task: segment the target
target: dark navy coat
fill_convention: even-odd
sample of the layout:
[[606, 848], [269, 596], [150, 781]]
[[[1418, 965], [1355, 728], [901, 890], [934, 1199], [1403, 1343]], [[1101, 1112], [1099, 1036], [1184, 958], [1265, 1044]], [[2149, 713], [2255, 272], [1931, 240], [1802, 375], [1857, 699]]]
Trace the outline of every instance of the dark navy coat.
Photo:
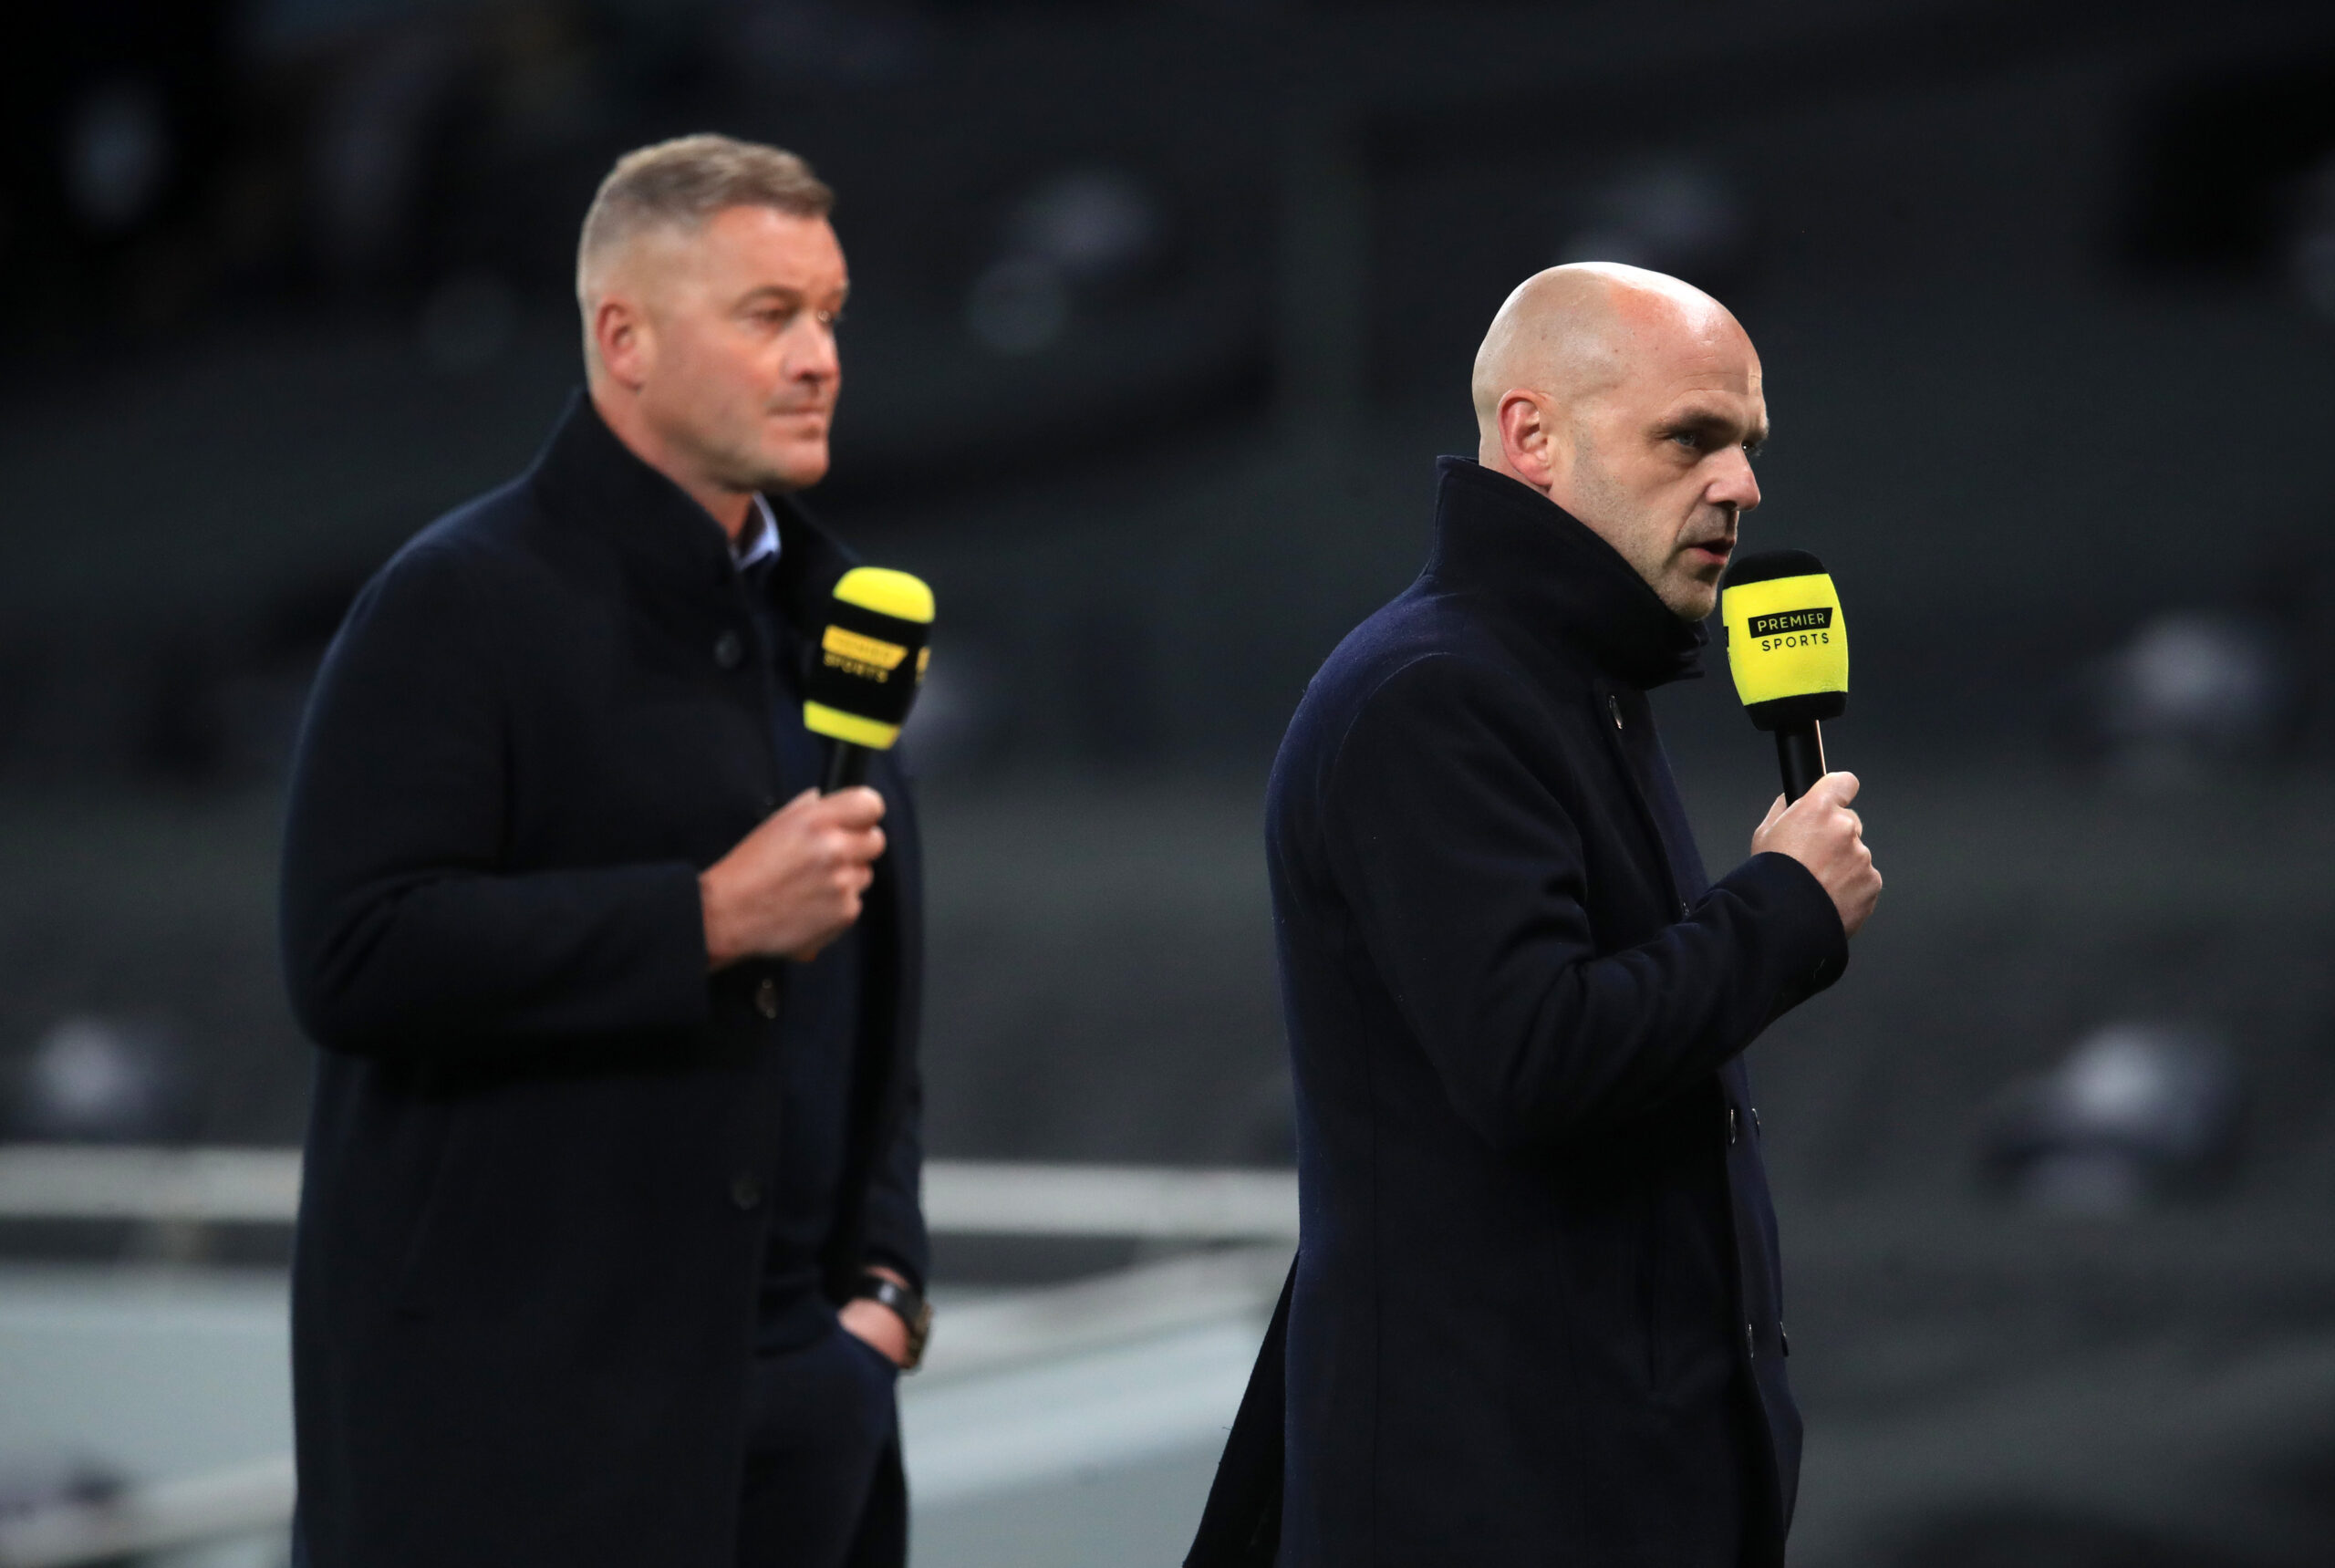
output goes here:
[[1622, 558], [1586, 527], [1528, 487], [1463, 459], [1443, 459], [1434, 553], [1419, 580], [1344, 641], [1306, 691], [1271, 779], [1266, 839], [1297, 1102], [1302, 1240], [1292, 1283], [1223, 1461], [1194, 1563], [1279, 1562], [1290, 1568], [1536, 1563], [1685, 1568], [1780, 1562], [1797, 1480], [1801, 1428], [1785, 1375], [1775, 1228], [1740, 1053], [1770, 1020], [1839, 975], [1846, 940], [1830, 896], [1798, 862], [1763, 854], [1709, 885], [1652, 722], [1646, 690], [1693, 671], [1702, 632], [1675, 617]]
[[[779, 804], [773, 670], [757, 659], [749, 603], [720, 527], [679, 489], [632, 455], [578, 399], [531, 472], [425, 529], [363, 590], [321, 669], [295, 764], [283, 873], [283, 943], [294, 1008], [318, 1052], [294, 1275], [294, 1366], [301, 1531], [314, 1568], [733, 1567], [750, 1362], [781, 1105], [773, 1042], [787, 965], [746, 961], [709, 978], [697, 877]], [[888, 843], [863, 915], [866, 985], [841, 1209], [822, 1259], [828, 1294], [840, 1301], [871, 1256], [922, 1275], [928, 1250], [918, 1202], [918, 846], [908, 796], [895, 769], [877, 763]], [[845, 557], [796, 511], [782, 504], [781, 592], [798, 624], [818, 624]], [[896, 1450], [877, 1485], [897, 1562], [905, 1508]]]

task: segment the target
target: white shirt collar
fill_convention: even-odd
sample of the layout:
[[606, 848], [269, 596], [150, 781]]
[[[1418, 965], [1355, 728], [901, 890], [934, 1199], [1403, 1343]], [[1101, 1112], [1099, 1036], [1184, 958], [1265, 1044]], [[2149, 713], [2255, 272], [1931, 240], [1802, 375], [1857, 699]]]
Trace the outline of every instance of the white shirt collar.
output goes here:
[[757, 492], [751, 495], [755, 514], [749, 521], [750, 534], [743, 543], [732, 546], [733, 562], [742, 570], [765, 558], [775, 558], [781, 554], [782, 543], [774, 513], [763, 495]]

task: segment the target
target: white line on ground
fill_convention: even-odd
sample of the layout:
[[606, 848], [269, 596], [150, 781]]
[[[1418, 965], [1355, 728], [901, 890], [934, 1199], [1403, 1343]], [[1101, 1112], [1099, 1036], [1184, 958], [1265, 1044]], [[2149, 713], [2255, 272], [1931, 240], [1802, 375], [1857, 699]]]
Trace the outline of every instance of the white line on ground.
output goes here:
[[1220, 1440], [1237, 1410], [1261, 1335], [1261, 1323], [1234, 1321], [1192, 1328], [1136, 1345], [1093, 1352], [994, 1375], [906, 1391], [902, 1402], [903, 1445], [913, 1501], [921, 1509], [1093, 1469], [1109, 1469], [1198, 1444]]
[[[932, 1160], [924, 1168], [924, 1204], [929, 1226], [936, 1232], [1187, 1241], [1294, 1241], [1297, 1231], [1296, 1179], [1285, 1171]], [[249, 1148], [170, 1148], [23, 1144], [0, 1146], [0, 1219], [221, 1223], [288, 1223], [297, 1215], [301, 1157], [294, 1150]]]
[[281, 1526], [292, 1516], [296, 1488], [293, 1461], [288, 1455], [202, 1475], [147, 1484], [103, 1503], [76, 1503], [50, 1507], [0, 1523], [0, 1568], [63, 1568]]

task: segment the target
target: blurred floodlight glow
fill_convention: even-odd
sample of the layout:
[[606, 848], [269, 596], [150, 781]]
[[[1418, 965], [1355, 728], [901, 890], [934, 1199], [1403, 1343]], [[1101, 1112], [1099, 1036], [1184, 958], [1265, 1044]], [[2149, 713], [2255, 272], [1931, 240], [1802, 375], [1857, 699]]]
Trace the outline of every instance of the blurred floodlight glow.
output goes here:
[[2294, 206], [2295, 217], [2288, 238], [2288, 264], [2294, 284], [2305, 302], [2320, 316], [2335, 318], [2335, 154], [2322, 161], [2296, 185]]
[[2205, 618], [2175, 616], [2149, 624], [2131, 646], [2128, 667], [2136, 722], [2186, 728], [2226, 726], [2258, 712], [2269, 701], [2274, 676], [2257, 639], [2228, 625]]
[[2278, 742], [2290, 705], [2294, 680], [2267, 628], [2247, 618], [2207, 611], [2177, 611], [2149, 621], [2098, 668], [2096, 691], [2098, 738], [2122, 774], [2137, 783], [2175, 783], [2210, 776], [2215, 764], [2268, 754]]
[[1608, 261], [1666, 272], [1694, 279], [1713, 279], [1736, 265], [1746, 244], [1748, 227], [1740, 202], [1727, 181], [1717, 171], [1689, 160], [1663, 160], [1626, 166], [1594, 189], [1577, 214], [1577, 223], [1558, 246], [1558, 262]]
[[1070, 320], [1071, 302], [1065, 282], [1052, 263], [1037, 258], [1012, 258], [991, 265], [975, 282], [967, 303], [967, 326], [976, 338], [996, 353], [1017, 357], [1039, 353], [1059, 340]]
[[966, 324], [973, 337], [996, 353], [1015, 357], [1040, 353], [1060, 340], [1072, 323], [1076, 297], [1119, 290], [1147, 275], [1160, 254], [1167, 223], [1157, 203], [1134, 177], [1114, 170], [1085, 170], [1061, 174], [1043, 182], [1012, 210], [995, 258], [978, 275], [967, 296]]
[[1018, 209], [1008, 233], [1008, 253], [1049, 260], [1072, 282], [1082, 284], [1107, 283], [1137, 271], [1151, 260], [1160, 244], [1164, 223], [1157, 205], [1133, 178], [1114, 170], [1076, 171], [1060, 176], [1040, 187]]
[[2015, 1087], [1998, 1104], [1987, 1136], [1987, 1162], [2024, 1206], [2072, 1215], [2130, 1213], [2176, 1189], [2195, 1187], [2215, 1171], [2233, 1147], [2239, 1101], [2236, 1070], [2219, 1043], [2194, 1030], [2151, 1023], [2122, 1023], [2088, 1035], [2050, 1074]]
[[150, 84], [134, 77], [105, 82], [86, 94], [72, 109], [64, 145], [64, 184], [75, 210], [95, 228], [114, 233], [135, 226], [159, 194], [170, 171], [172, 153], [163, 106]]
[[42, 1037], [23, 1066], [11, 1120], [16, 1135], [38, 1138], [113, 1142], [166, 1139], [182, 1133], [187, 1101], [183, 1055], [175, 1039], [161, 1028], [129, 1024], [89, 1014], [63, 1018]]

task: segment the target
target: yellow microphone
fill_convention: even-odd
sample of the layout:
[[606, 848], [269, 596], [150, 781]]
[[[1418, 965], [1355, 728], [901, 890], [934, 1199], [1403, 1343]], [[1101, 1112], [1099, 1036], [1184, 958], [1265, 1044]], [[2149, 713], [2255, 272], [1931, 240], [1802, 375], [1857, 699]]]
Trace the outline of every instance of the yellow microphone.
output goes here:
[[863, 566], [846, 572], [835, 588], [831, 613], [806, 681], [804, 719], [806, 729], [833, 742], [822, 793], [829, 794], [864, 782], [870, 754], [894, 745], [926, 672], [929, 656], [929, 637], [935, 616], [934, 596], [926, 583], [908, 573]]
[[1827, 771], [1820, 723], [1846, 711], [1849, 650], [1836, 587], [1815, 556], [1801, 551], [1780, 550], [1742, 556], [1730, 564], [1719, 583], [1722, 632], [1736, 688], [1756, 728], [1774, 733], [1786, 799], [1798, 800]]

